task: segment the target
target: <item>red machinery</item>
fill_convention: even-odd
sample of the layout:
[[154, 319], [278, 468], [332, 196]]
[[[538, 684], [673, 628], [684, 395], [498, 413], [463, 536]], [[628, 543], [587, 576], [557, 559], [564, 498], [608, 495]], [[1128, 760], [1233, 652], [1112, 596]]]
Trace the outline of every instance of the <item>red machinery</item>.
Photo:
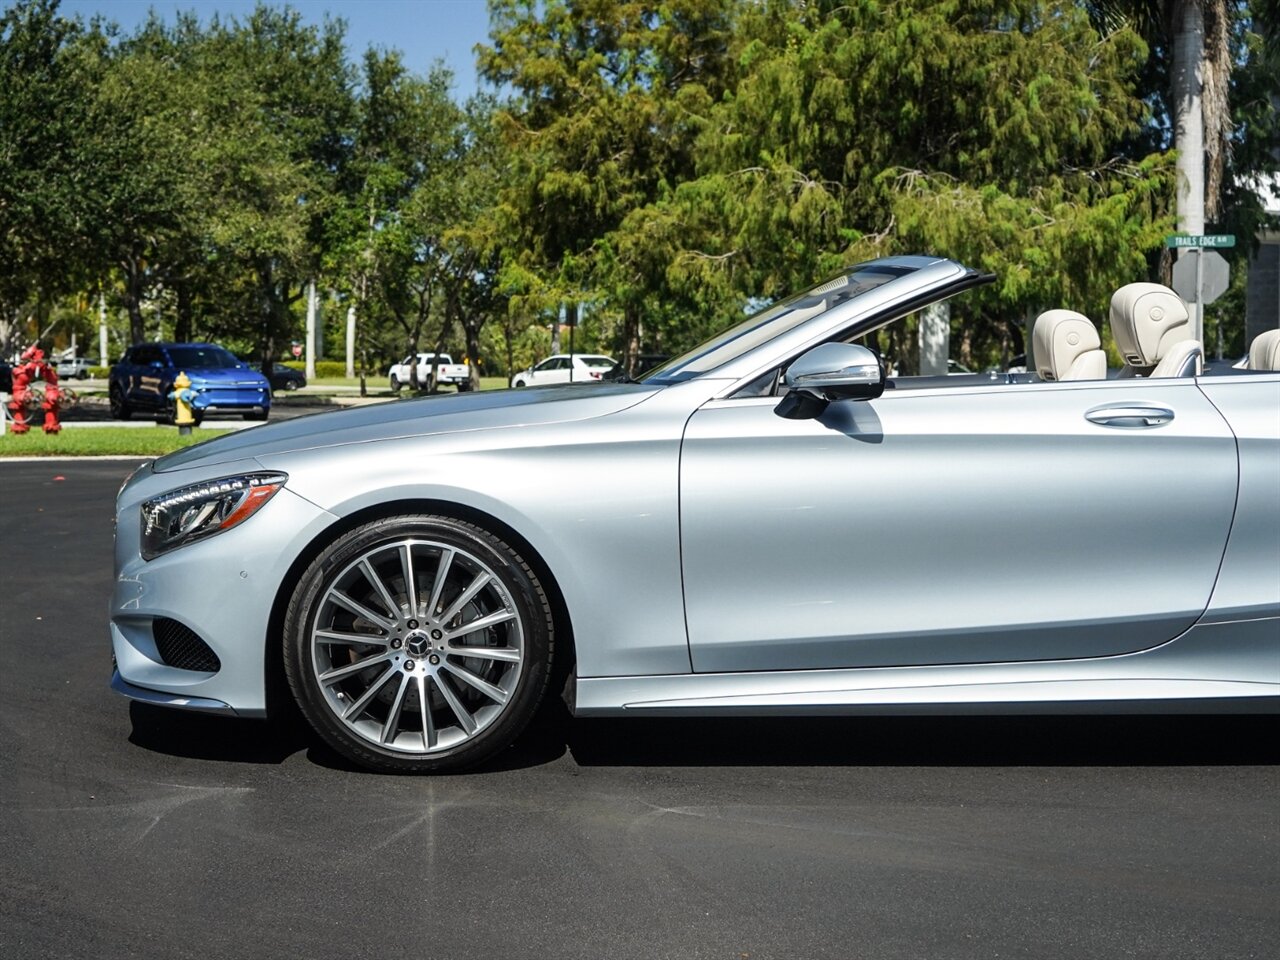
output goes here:
[[31, 393], [29, 385], [33, 380], [43, 380], [46, 385], [41, 406], [45, 413], [43, 429], [47, 433], [58, 433], [60, 429], [57, 413], [61, 393], [57, 385], [58, 378], [55, 368], [46, 361], [43, 353], [37, 345], [32, 345], [21, 356], [20, 363], [12, 368], [12, 396], [8, 406], [13, 422], [13, 432], [18, 435], [31, 429], [25, 412]]

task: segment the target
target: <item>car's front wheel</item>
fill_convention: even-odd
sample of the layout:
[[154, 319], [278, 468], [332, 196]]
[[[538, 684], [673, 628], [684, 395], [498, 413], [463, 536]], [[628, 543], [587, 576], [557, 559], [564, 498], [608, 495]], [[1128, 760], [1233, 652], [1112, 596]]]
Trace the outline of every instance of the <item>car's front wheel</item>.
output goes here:
[[441, 516], [409, 515], [376, 520], [351, 530], [326, 547], [303, 575], [287, 609], [283, 652], [286, 675], [302, 712], [320, 736], [347, 759], [376, 770], [428, 773], [474, 765], [509, 745], [532, 718], [547, 684], [553, 651], [552, 614], [537, 576], [511, 546], [478, 526]]
[[122, 420], [130, 420], [133, 410], [125, 399], [122, 388], [117, 384], [112, 384], [109, 389], [109, 403], [110, 413], [113, 419]]
[[389, 382], [391, 391], [395, 394], [399, 394], [402, 388], [402, 384], [397, 375], [393, 373], [391, 373]]

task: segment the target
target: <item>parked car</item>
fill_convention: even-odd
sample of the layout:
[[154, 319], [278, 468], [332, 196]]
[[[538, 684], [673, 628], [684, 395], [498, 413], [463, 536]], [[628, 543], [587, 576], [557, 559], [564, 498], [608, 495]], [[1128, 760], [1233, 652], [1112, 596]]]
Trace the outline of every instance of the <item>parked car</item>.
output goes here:
[[272, 365], [269, 379], [272, 391], [294, 391], [308, 385], [305, 375], [302, 371], [277, 363]]
[[[451, 384], [456, 386], [459, 392], [467, 392], [470, 388], [470, 368], [465, 364], [455, 364], [449, 354], [436, 354], [431, 351], [417, 354], [417, 381], [419, 389], [430, 390], [439, 384]], [[393, 392], [399, 393], [403, 387], [413, 385], [413, 355], [409, 355], [399, 363], [392, 366], [388, 374], [390, 387]]]
[[94, 365], [90, 358], [80, 357], [57, 360], [54, 365], [58, 377], [65, 379], [88, 379], [90, 367]]
[[598, 381], [608, 378], [608, 374], [619, 368], [618, 361], [604, 355], [556, 354], [528, 369], [520, 371], [512, 376], [511, 385], [517, 388], [561, 383]]
[[995, 278], [942, 258], [896, 257], [856, 265], [813, 289], [773, 305], [636, 381], [450, 396], [330, 412], [220, 437], [141, 466], [120, 490], [116, 510], [115, 586], [110, 615], [117, 692], [155, 704], [244, 717], [267, 714], [269, 677], [281, 675], [315, 733], [351, 761], [379, 770], [430, 772], [473, 764], [506, 747], [530, 720], [555, 676], [576, 716], [1280, 711], [1280, 423], [1280, 372], [1197, 379], [1186, 308], [1168, 288], [1129, 284], [1113, 298], [1113, 333], [1131, 367], [1124, 378], [1106, 379], [1097, 330], [1083, 317], [1047, 329], [1050, 378], [901, 377], [889, 388], [881, 360], [857, 340]]
[[210, 409], [238, 411], [248, 420], [267, 420], [270, 410], [272, 389], [264, 376], [220, 346], [207, 343], [146, 343], [130, 347], [119, 362], [111, 368], [109, 379], [109, 399], [112, 416], [117, 419], [128, 419], [137, 412], [173, 419], [176, 403], [168, 397], [179, 372], [186, 373], [197, 396], [194, 412], [198, 420]]

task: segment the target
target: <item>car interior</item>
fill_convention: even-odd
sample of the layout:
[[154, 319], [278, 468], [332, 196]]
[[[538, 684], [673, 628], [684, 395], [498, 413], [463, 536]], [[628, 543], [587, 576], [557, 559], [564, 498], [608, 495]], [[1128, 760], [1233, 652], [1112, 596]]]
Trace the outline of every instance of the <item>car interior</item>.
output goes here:
[[[1145, 282], [1122, 286], [1112, 297], [1109, 317], [1114, 337], [1126, 363], [1117, 376], [1156, 379], [1199, 375], [1203, 368], [1204, 350], [1202, 343], [1191, 338], [1190, 314], [1185, 302], [1169, 287]], [[1101, 380], [1107, 379], [1107, 361], [1097, 326], [1084, 315], [1071, 310], [1055, 309], [1039, 314], [1033, 326], [1032, 339], [1036, 364], [1035, 373], [979, 373], [943, 376], [889, 374], [885, 389], [894, 390], [980, 385]], [[1280, 369], [1280, 330], [1260, 335], [1251, 351], [1249, 369]], [[760, 376], [735, 394], [742, 397], [782, 396], [788, 391], [783, 382], [784, 368]], [[881, 356], [875, 330], [852, 339]], [[826, 301], [803, 308], [811, 316], [828, 307]], [[884, 324], [902, 321], [906, 314]]]

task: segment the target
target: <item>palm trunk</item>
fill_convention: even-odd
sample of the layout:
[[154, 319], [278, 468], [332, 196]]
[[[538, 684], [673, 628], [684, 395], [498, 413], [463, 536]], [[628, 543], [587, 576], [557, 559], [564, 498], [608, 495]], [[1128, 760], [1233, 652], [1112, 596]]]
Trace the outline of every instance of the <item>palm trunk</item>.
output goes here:
[[[1177, 228], [1182, 233], [1201, 235], [1204, 231], [1204, 121], [1202, 105], [1204, 50], [1204, 12], [1201, 0], [1176, 0], [1172, 10], [1173, 58], [1171, 74], [1171, 90], [1174, 109], [1175, 145], [1177, 152]], [[1202, 310], [1198, 303], [1192, 306], [1192, 338], [1203, 341]], [[1180, 257], [1189, 251], [1179, 250]]]

